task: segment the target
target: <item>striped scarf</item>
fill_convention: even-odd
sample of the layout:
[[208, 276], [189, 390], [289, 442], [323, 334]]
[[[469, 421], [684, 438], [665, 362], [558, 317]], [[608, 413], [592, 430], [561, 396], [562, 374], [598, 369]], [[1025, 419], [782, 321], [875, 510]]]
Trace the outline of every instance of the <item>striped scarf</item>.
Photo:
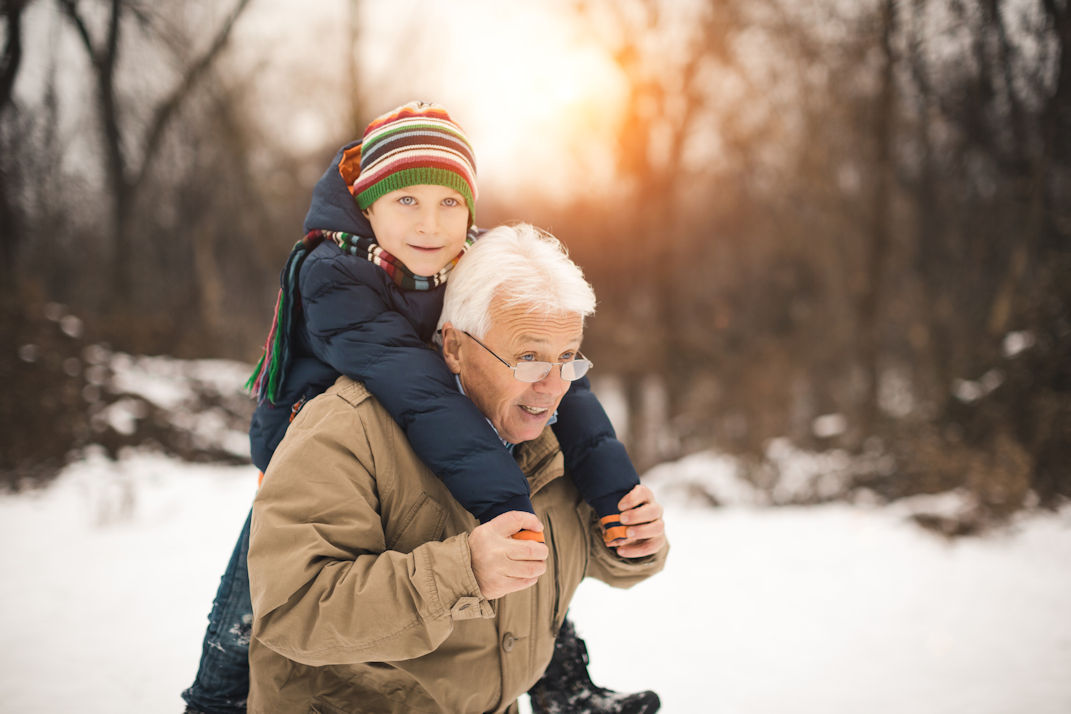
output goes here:
[[293, 332], [300, 304], [300, 295], [297, 282], [299, 271], [306, 257], [324, 240], [334, 241], [343, 252], [363, 258], [382, 268], [400, 288], [410, 290], [430, 290], [446, 282], [449, 273], [478, 236], [474, 225], [469, 231], [461, 252], [435, 275], [426, 277], [413, 274], [402, 262], [379, 246], [374, 238], [338, 231], [312, 230], [295, 244], [290, 253], [281, 276], [281, 285], [276, 304], [274, 318], [259, 361], [245, 385], [256, 397], [259, 404], [266, 400], [276, 404], [292, 359]]

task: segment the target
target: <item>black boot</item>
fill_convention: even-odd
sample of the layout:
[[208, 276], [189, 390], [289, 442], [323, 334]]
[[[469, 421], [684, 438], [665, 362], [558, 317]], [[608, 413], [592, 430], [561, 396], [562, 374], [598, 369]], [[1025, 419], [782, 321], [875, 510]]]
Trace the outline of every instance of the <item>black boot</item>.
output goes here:
[[618, 693], [596, 685], [591, 681], [587, 668], [589, 660], [585, 642], [577, 636], [571, 621], [566, 618], [555, 643], [554, 655], [543, 676], [529, 691], [530, 701], [533, 714], [651, 714], [660, 708], [659, 696], [650, 690], [631, 694]]

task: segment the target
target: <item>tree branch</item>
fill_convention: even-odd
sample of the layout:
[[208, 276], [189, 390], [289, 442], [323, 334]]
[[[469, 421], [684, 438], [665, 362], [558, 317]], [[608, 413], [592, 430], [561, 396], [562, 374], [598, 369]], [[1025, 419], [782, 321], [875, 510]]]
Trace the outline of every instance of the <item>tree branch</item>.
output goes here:
[[7, 0], [4, 4], [4, 12], [7, 28], [7, 37], [0, 63], [0, 114], [12, 100], [14, 85], [22, 57], [22, 36], [21, 27], [22, 13], [27, 4], [27, 0]]
[[126, 182], [126, 164], [121, 145], [121, 133], [119, 125], [119, 112], [115, 97], [114, 84], [115, 69], [118, 59], [120, 20], [123, 0], [112, 0], [107, 36], [103, 49], [95, 47], [87, 25], [79, 10], [78, 0], [59, 0], [59, 5], [73, 25], [85, 48], [94, 69], [99, 115], [107, 160], [107, 169], [113, 190], [122, 195]]
[[65, 12], [68, 18], [74, 26], [89, 56], [91, 62], [95, 65], [97, 64], [97, 53], [87, 27], [78, 9], [77, 0], [59, 0], [59, 5]]
[[117, 61], [118, 53], [119, 23], [123, 4], [123, 0], [112, 0], [111, 9], [109, 20], [108, 33], [106, 41], [106, 46], [103, 58], [109, 65], [108, 72], [112, 75], [112, 69]]
[[204, 54], [190, 65], [182, 75], [182, 79], [167, 98], [158, 106], [146, 138], [141, 164], [137, 179], [139, 184], [144, 180], [162, 141], [165, 130], [169, 122], [201, 78], [210, 68], [226, 45], [233, 27], [248, 4], [250, 0], [238, 0], [237, 4]]

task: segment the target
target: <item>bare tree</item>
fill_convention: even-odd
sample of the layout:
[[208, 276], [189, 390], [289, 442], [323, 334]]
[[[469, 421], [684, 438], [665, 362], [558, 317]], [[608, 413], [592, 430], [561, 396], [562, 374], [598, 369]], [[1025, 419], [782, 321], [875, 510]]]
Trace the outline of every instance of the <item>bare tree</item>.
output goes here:
[[[14, 100], [13, 93], [15, 81], [22, 61], [22, 15], [30, 0], [4, 0], [3, 5], [4, 24], [6, 37], [0, 63], [0, 131], [4, 131], [6, 116], [12, 111]], [[9, 165], [10, 155], [5, 151], [0, 163], [0, 292], [6, 293], [12, 290], [15, 258], [20, 235], [20, 218], [10, 194], [8, 176], [13, 167]]]
[[30, 0], [3, 0], [3, 12], [6, 36], [2, 56], [0, 56], [0, 113], [7, 109], [13, 98], [14, 82], [18, 72], [22, 57], [22, 15]]
[[[106, 27], [103, 38], [94, 39], [85, 15], [84, 3], [74, 0], [59, 0], [60, 7], [75, 29], [90, 62], [108, 193], [112, 234], [114, 238], [111, 261], [114, 296], [121, 301], [130, 299], [132, 294], [132, 251], [134, 238], [131, 220], [139, 189], [158, 156], [164, 134], [170, 122], [196, 86], [210, 70], [225, 47], [235, 24], [250, 0], [237, 0], [206, 48], [179, 71], [177, 84], [151, 107], [148, 127], [143, 136], [134, 138], [134, 129], [124, 121], [124, 108], [117, 89], [117, 74], [122, 58], [121, 35], [128, 19], [146, 22], [146, 6], [136, 0], [108, 0]], [[130, 146], [138, 146], [137, 156], [131, 156]]]
[[[671, 401], [662, 422], [719, 424], [722, 436], [749, 431], [748, 439], [726, 445], [747, 448], [784, 433], [820, 444], [859, 448], [869, 441], [895, 450], [903, 470], [880, 481], [888, 494], [965, 485], [996, 511], [1022, 503], [1030, 472], [1043, 497], [1071, 489], [1061, 464], [1071, 412], [1065, 393], [1068, 375], [1067, 284], [1071, 284], [1071, 211], [1071, 8], [1065, 0], [872, 0], [856, 3], [761, 0], [690, 4], [690, 23], [684, 31], [666, 21], [680, 6], [637, 0], [576, 3], [624, 76], [627, 89], [617, 141], [618, 185], [629, 187], [628, 199], [609, 210], [616, 238], [633, 256], [603, 296], [602, 321], [610, 314], [615, 352], [602, 362], [631, 382], [632, 447], [649, 426], [636, 417], [646, 370], [665, 375]], [[1029, 357], [1011, 359], [1002, 354], [1009, 330], [1037, 336]], [[832, 411], [845, 412], [847, 429], [832, 437], [814, 434], [813, 417]], [[721, 145], [718, 168], [697, 167], [689, 152], [712, 137]], [[883, 383], [906, 391], [900, 408], [880, 399]], [[641, 464], [652, 457], [642, 448], [634, 456]], [[585, 217], [592, 234], [606, 228]], [[733, 91], [719, 97], [729, 75]]]
[[859, 413], [858, 431], [860, 436], [871, 435], [878, 413], [878, 396], [881, 370], [880, 357], [883, 330], [879, 311], [891, 237], [890, 204], [892, 200], [893, 155], [896, 105], [895, 78], [898, 59], [893, 50], [893, 39], [897, 33], [897, 0], [883, 0], [878, 17], [878, 33], [881, 58], [879, 91], [873, 106], [872, 118], [874, 157], [870, 215], [865, 265], [866, 278], [858, 305], [858, 353], [865, 380], [865, 385]]
[[[700, 7], [686, 23], [674, 14], [674, 9], [655, 0], [631, 0], [627, 2], [576, 2], [577, 13], [592, 29], [626, 80], [626, 94], [615, 138], [619, 184], [625, 187], [627, 209], [617, 217], [624, 242], [645, 246], [617, 264], [627, 274], [608, 289], [627, 284], [627, 292], [617, 299], [630, 318], [620, 321], [618, 352], [630, 357], [617, 367], [623, 376], [632, 419], [628, 441], [638, 463], [644, 466], [665, 455], [656, 432], [666, 425], [642, 423], [644, 394], [651, 394], [649, 378], [652, 374], [666, 375], [667, 396], [672, 403], [686, 389], [691, 353], [678, 347], [690, 316], [682, 302], [679, 277], [692, 243], [682, 199], [694, 177], [685, 159], [711, 98], [704, 71], [726, 58], [726, 37], [736, 5], [730, 2]], [[646, 39], [677, 35], [684, 28], [684, 50], [675, 53]]]

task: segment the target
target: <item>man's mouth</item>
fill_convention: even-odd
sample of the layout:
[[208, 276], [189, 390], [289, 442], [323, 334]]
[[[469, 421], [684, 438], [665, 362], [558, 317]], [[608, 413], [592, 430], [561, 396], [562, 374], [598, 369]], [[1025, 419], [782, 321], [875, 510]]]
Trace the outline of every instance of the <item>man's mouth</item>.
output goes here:
[[519, 405], [521, 409], [530, 414], [534, 416], [539, 416], [544, 415], [548, 411], [548, 407], [534, 407], [526, 405]]

